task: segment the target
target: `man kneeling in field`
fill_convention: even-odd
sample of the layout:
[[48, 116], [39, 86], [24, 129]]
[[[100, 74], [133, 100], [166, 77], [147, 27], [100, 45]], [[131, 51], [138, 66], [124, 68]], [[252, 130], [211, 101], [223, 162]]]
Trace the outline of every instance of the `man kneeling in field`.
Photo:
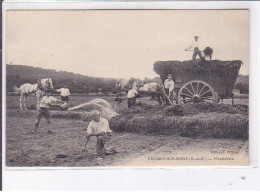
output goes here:
[[96, 152], [100, 159], [106, 154], [111, 154], [105, 148], [104, 144], [108, 142], [111, 138], [112, 134], [112, 130], [109, 128], [109, 124], [108, 121], [100, 116], [100, 112], [97, 110], [93, 110], [90, 115], [92, 119], [88, 126], [86, 136], [86, 142], [81, 152], [86, 151], [86, 146], [91, 136], [96, 136], [97, 138]]

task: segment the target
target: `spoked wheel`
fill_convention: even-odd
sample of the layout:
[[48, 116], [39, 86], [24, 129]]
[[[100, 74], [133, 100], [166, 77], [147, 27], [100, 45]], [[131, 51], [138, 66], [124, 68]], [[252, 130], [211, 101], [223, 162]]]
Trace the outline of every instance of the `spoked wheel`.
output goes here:
[[194, 80], [189, 82], [188, 82], [181, 87], [178, 93], [178, 104], [194, 103], [205, 102], [210, 102], [217, 103], [218, 98], [214, 90], [207, 82], [199, 80]]

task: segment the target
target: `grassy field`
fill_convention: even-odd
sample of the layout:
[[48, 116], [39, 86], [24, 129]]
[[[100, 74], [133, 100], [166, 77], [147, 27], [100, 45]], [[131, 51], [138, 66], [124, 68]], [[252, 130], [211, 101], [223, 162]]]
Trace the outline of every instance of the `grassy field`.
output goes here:
[[[70, 101], [70, 107], [71, 107], [84, 103], [88, 102], [93, 99], [96, 98], [101, 98], [107, 101], [113, 106], [114, 106], [114, 96], [82, 96], [72, 95]], [[9, 109], [18, 109], [19, 107], [19, 96], [17, 95], [8, 95], [6, 99], [6, 108]], [[31, 95], [26, 98], [26, 104], [28, 109], [35, 109], [36, 107], [36, 97], [33, 95]], [[241, 95], [245, 98], [236, 98], [234, 99], [234, 103], [237, 104], [248, 105], [249, 103], [248, 98], [246, 98], [246, 96]], [[150, 101], [150, 98], [148, 97], [144, 97], [146, 98], [137, 99], [137, 101], [141, 101], [141, 102], [153, 105], [157, 105], [158, 103], [155, 101]], [[223, 102], [225, 104], [230, 104], [232, 103], [231, 99], [224, 99]], [[125, 100], [123, 104], [122, 108], [126, 108], [127, 107], [126, 100]], [[55, 96], [55, 97], [59, 99], [59, 96]]]
[[[96, 160], [95, 148], [96, 138], [92, 138], [88, 145], [88, 151], [81, 159], [76, 159], [85, 141], [84, 135], [85, 131], [82, 129], [87, 127], [89, 122], [75, 119], [52, 118], [52, 130], [55, 132], [51, 134], [47, 133], [45, 119], [43, 118], [39, 127], [39, 133], [35, 134], [30, 134], [36, 118], [36, 111], [19, 111], [19, 96], [8, 96], [6, 100], [6, 105], [7, 109], [6, 116], [6, 162], [7, 166], [75, 166], [114, 166], [122, 164], [125, 165], [126, 162], [159, 149], [166, 145], [173, 146], [169, 143], [175, 140], [177, 148], [180, 147], [185, 150], [186, 145], [198, 149], [205, 149], [196, 147], [196, 142], [205, 142], [204, 146], [208, 149], [215, 145], [219, 145], [219, 150], [226, 146], [231, 149], [240, 149], [245, 141], [236, 139], [231, 140], [203, 138], [198, 138], [194, 142], [194, 138], [182, 137], [175, 135], [154, 135], [135, 133], [119, 132], [115, 132], [108, 146], [116, 148], [119, 153], [112, 155], [106, 156], [102, 162]], [[71, 96], [71, 106], [73, 106], [85, 103], [97, 97]], [[28, 108], [35, 110], [36, 98], [30, 95], [27, 99]], [[103, 96], [102, 98], [107, 101], [113, 106], [114, 102], [113, 97], [109, 96]], [[154, 101], [149, 101], [149, 98], [142, 98], [142, 102], [154, 105], [158, 103]], [[248, 99], [236, 99], [238, 103], [241, 100], [241, 104], [248, 104]], [[63, 154], [67, 156], [66, 158], [57, 158], [57, 154]], [[126, 109], [126, 101], [124, 101], [121, 109]]]

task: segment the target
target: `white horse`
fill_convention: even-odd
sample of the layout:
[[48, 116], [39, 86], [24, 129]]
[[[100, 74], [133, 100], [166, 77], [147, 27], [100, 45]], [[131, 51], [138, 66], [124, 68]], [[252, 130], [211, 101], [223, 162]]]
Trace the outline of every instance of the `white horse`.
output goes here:
[[13, 87], [15, 94], [20, 94], [20, 109], [24, 109], [27, 110], [27, 108], [25, 102], [26, 97], [30, 94], [34, 93], [36, 94], [37, 102], [37, 110], [39, 107], [41, 98], [42, 98], [45, 91], [46, 90], [52, 90], [54, 89], [53, 85], [52, 80], [51, 78], [45, 78], [40, 80], [35, 84], [26, 83], [22, 85], [18, 88], [15, 86]]
[[117, 82], [116, 87], [117, 90], [129, 90], [127, 89], [133, 88], [139, 91], [157, 91], [162, 89], [162, 85], [157, 83], [158, 82], [153, 82], [144, 84], [144, 81], [142, 81], [131, 78], [132, 79], [121, 79]]
[[142, 86], [142, 81], [132, 78], [128, 79], [122, 79], [118, 80], [116, 84], [116, 88], [118, 91], [122, 91], [122, 90], [126, 91], [130, 89], [130, 88], [134, 88], [134, 89], [138, 90], [139, 87]]
[[[136, 80], [132, 78], [130, 79], [122, 79], [117, 82], [116, 89], [119, 91], [126, 91], [131, 88], [133, 88], [140, 92], [152, 92], [161, 91], [162, 89], [162, 85], [157, 83], [158, 82], [153, 82], [144, 84], [144, 82], [139, 80]], [[163, 94], [159, 92], [158, 93], [154, 93], [150, 94], [152, 100], [157, 100], [159, 104], [162, 104], [164, 100]]]
[[155, 82], [151, 82], [151, 83], [144, 84], [143, 86], [139, 88], [139, 91], [157, 91], [161, 89], [163, 87], [159, 85], [161, 84], [159, 84]]
[[[141, 87], [139, 89], [140, 92], [152, 92], [161, 91], [162, 89], [162, 85], [156, 82], [150, 82], [152, 83], [147, 83], [145, 84]], [[151, 100], [157, 100], [160, 105], [162, 105], [163, 104], [165, 100], [163, 94], [160, 92], [156, 92], [158, 93], [153, 93], [149, 94], [151, 95]]]

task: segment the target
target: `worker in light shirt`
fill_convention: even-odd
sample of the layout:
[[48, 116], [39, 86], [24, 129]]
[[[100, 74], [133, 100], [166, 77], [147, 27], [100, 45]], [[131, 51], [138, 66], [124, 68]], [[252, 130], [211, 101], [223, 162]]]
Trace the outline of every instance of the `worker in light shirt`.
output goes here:
[[104, 144], [110, 141], [112, 135], [112, 131], [109, 127], [109, 124], [107, 119], [103, 118], [100, 116], [100, 112], [97, 110], [92, 110], [90, 114], [92, 121], [89, 123], [86, 134], [86, 142], [81, 152], [84, 151], [86, 151], [86, 146], [91, 136], [96, 136], [97, 138], [96, 152], [100, 160], [106, 153], [110, 152], [106, 149]]
[[130, 90], [129, 90], [127, 95], [128, 103], [128, 108], [134, 107], [136, 104], [136, 98], [139, 93], [138, 92], [135, 87], [132, 86]]
[[69, 88], [68, 90], [67, 85], [64, 85], [64, 87], [56, 90], [56, 92], [59, 92], [61, 96], [61, 100], [64, 101], [66, 101], [68, 104], [70, 93]]
[[165, 80], [163, 89], [165, 92], [165, 94], [169, 97], [167, 98], [166, 99], [166, 105], [169, 105], [170, 102], [168, 101], [171, 100], [171, 104], [173, 103], [174, 87], [174, 81], [172, 80], [172, 76], [173, 75], [169, 74], [166, 80]]
[[52, 96], [50, 96], [50, 91], [46, 91], [43, 98], [42, 99], [40, 103], [40, 105], [37, 114], [37, 118], [35, 122], [34, 127], [32, 131], [33, 134], [36, 133], [41, 119], [44, 116], [47, 121], [47, 130], [48, 132], [52, 132], [50, 128], [51, 122], [50, 117], [50, 113], [48, 109], [51, 107], [49, 106], [60, 106], [55, 103], [63, 103], [63, 102], [58, 100]]
[[200, 50], [199, 51], [198, 39], [199, 37], [198, 36], [194, 36], [194, 41], [191, 45], [191, 46], [186, 49], [185, 50], [185, 51], [189, 51], [191, 48], [193, 51], [192, 61], [193, 60], [195, 60], [197, 55], [199, 55], [200, 59], [201, 59], [203, 58]]

